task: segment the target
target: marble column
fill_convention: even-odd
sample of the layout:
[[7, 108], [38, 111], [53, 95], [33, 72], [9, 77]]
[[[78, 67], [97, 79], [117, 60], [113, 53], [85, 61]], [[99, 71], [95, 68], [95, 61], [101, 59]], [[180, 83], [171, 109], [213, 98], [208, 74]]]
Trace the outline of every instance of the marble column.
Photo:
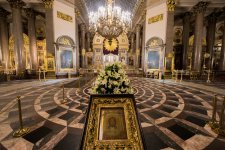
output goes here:
[[91, 51], [91, 36], [89, 30], [86, 34], [87, 40], [87, 48], [86, 46], [87, 50], [87, 51]]
[[185, 13], [184, 17], [183, 18], [183, 33], [182, 37], [183, 45], [183, 63], [182, 61], [183, 70], [186, 70], [187, 65], [187, 61], [188, 57], [187, 54], [189, 46], [189, 40], [190, 24], [190, 18], [191, 14], [189, 13]]
[[173, 34], [174, 22], [174, 14], [175, 4], [175, 0], [167, 0], [167, 22], [166, 37], [165, 53], [166, 56], [170, 56], [173, 52], [173, 40], [174, 32]]
[[43, 4], [44, 2], [45, 8], [45, 13], [46, 27], [45, 25], [46, 29], [46, 44], [47, 56], [55, 56], [54, 38], [54, 30], [53, 13], [53, 8], [54, 0], [42, 0]]
[[136, 27], [136, 68], [139, 68], [140, 64], [140, 40], [141, 36], [140, 38], [141, 25], [139, 23]]
[[14, 44], [14, 53], [15, 59], [16, 73], [17, 75], [23, 72], [26, 68], [26, 64], [24, 48], [23, 35], [22, 18], [21, 13], [21, 9], [25, 4], [23, 1], [19, 0], [6, 0], [8, 1], [10, 5], [12, 10], [12, 14], [13, 30]]
[[30, 59], [31, 69], [35, 71], [38, 69], [37, 62], [37, 50], [36, 39], [35, 22], [35, 13], [33, 9], [29, 8], [25, 9], [25, 11], [27, 16], [28, 22], [28, 31], [29, 41], [30, 55]]
[[143, 29], [142, 34], [143, 32], [142, 37], [142, 44], [141, 42], [142, 46], [141, 63], [141, 67], [144, 71], [145, 73], [145, 71], [146, 67], [145, 69], [146, 61], [145, 56], [146, 52], [145, 49], [146, 49], [145, 45], [146, 46], [145, 42], [145, 38], [146, 34], [145, 36], [146, 30], [146, 25], [144, 22], [143, 27]]
[[85, 68], [86, 66], [86, 62], [85, 57], [86, 53], [85, 44], [85, 37], [86, 27], [84, 23], [83, 22], [80, 26], [81, 32], [81, 47], [82, 61], [82, 66], [81, 64], [82, 68]]
[[216, 14], [214, 13], [212, 13], [208, 18], [207, 39], [207, 53], [211, 54], [210, 55], [210, 60], [208, 65], [209, 69], [213, 69], [213, 65], [214, 53], [214, 47], [215, 37], [216, 21], [217, 21]]
[[[220, 59], [219, 70], [221, 71], [225, 71], [225, 30], [223, 31], [222, 46], [221, 50]], [[225, 25], [225, 16], [224, 18], [224, 27]]]
[[9, 30], [7, 26], [8, 26], [7, 21], [7, 16], [9, 13], [7, 11], [0, 7], [0, 44], [2, 52], [2, 61], [4, 70], [6, 70], [6, 72], [9, 68], [9, 41], [8, 30]]
[[195, 14], [195, 23], [194, 38], [194, 42], [192, 56], [192, 68], [190, 68], [194, 71], [201, 71], [202, 62], [202, 47], [203, 29], [204, 17], [204, 13], [208, 4], [207, 2], [200, 1], [197, 5], [194, 6], [193, 10]]
[[130, 42], [131, 46], [130, 45], [131, 50], [130, 52], [131, 54], [135, 52], [134, 51], [135, 48], [134, 47], [135, 35], [132, 31], [131, 36], [131, 44]]

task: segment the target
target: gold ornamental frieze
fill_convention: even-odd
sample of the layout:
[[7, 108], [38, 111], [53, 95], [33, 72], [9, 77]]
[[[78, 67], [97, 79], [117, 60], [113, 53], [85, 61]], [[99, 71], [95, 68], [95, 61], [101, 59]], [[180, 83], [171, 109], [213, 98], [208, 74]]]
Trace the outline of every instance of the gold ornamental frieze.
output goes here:
[[158, 14], [160, 15], [154, 16], [148, 19], [148, 24], [150, 24], [160, 21], [164, 20], [163, 19], [163, 14]]
[[69, 22], [73, 22], [73, 20], [72, 16], [65, 14], [59, 11], [57, 11], [57, 17], [61, 19]]

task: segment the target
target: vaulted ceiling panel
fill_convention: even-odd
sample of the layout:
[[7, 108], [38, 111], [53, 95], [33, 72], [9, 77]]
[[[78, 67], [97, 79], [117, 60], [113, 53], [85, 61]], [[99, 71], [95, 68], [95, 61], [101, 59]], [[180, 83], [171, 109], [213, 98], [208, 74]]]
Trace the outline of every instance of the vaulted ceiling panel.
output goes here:
[[[135, 6], [135, 4], [140, 0], [115, 0], [115, 5], [120, 7], [123, 9], [121, 10], [126, 10], [132, 12], [133, 12], [133, 10]], [[91, 11], [96, 11], [99, 9], [97, 8], [101, 6], [105, 6], [105, 5], [107, 1], [108, 0], [84, 0], [88, 9], [89, 13]]]

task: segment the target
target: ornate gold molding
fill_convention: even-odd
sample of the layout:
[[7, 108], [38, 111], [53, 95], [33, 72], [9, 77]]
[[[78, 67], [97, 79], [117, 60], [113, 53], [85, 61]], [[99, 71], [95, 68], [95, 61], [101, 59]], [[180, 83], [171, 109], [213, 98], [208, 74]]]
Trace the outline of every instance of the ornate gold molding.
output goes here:
[[21, 8], [26, 5], [22, 0], [7, 0], [12, 8]]
[[168, 11], [174, 11], [176, 2], [174, 1], [176, 0], [167, 0], [167, 5]]
[[201, 13], [205, 11], [209, 3], [207, 2], [200, 1], [200, 2], [193, 7], [193, 13], [197, 14], [195, 13]]
[[52, 9], [53, 7], [54, 0], [42, 0], [42, 1], [44, 4], [46, 9]]
[[57, 17], [61, 19], [69, 22], [73, 22], [73, 20], [72, 16], [65, 14], [59, 11], [57, 11]]
[[148, 19], [148, 24], [150, 24], [163, 20], [163, 14], [158, 14], [160, 15], [154, 16]]

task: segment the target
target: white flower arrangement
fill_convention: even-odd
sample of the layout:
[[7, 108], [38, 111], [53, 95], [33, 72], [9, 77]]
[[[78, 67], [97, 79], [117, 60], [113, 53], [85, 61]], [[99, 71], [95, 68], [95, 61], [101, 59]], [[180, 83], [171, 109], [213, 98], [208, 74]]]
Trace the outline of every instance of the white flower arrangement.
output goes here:
[[133, 90], [130, 86], [130, 81], [127, 76], [125, 70], [124, 71], [123, 66], [120, 62], [116, 62], [114, 63], [113, 63], [106, 65], [105, 69], [101, 71], [100, 72], [96, 80], [93, 85], [92, 89], [90, 89], [90, 93], [93, 94], [133, 94]]

